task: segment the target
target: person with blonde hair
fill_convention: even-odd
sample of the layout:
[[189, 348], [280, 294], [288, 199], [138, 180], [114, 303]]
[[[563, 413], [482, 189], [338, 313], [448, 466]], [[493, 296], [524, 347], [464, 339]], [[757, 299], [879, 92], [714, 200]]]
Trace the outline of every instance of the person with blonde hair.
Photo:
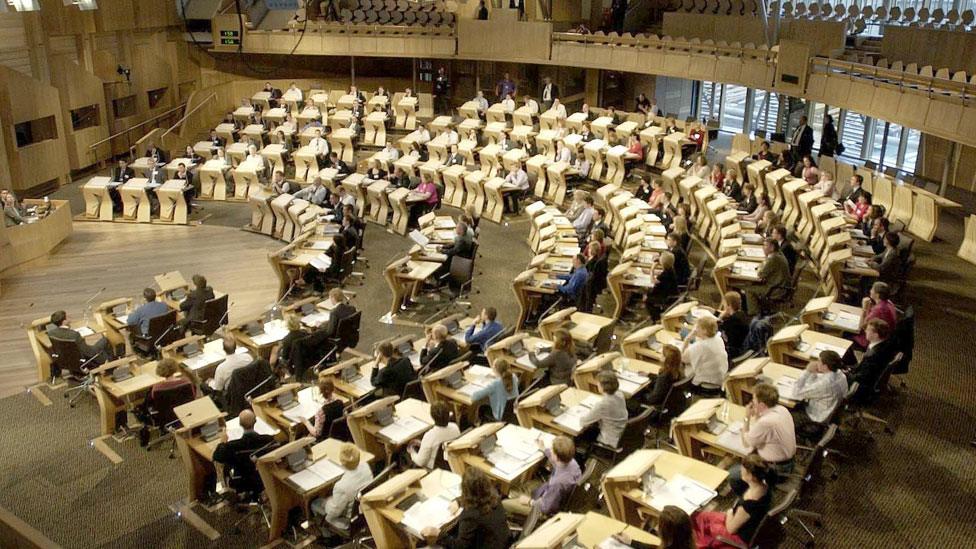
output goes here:
[[302, 339], [308, 337], [309, 333], [304, 328], [301, 322], [301, 317], [297, 314], [289, 314], [286, 318], [286, 325], [288, 332], [277, 346], [273, 350], [270, 361], [272, 365], [280, 369], [287, 369], [294, 374], [294, 368], [292, 364], [292, 356], [297, 342]]
[[539, 358], [535, 352], [530, 351], [528, 355], [530, 362], [538, 369], [544, 371], [545, 378], [543, 385], [571, 384], [573, 372], [578, 362], [575, 353], [575, 344], [571, 334], [566, 330], [560, 329], [554, 332], [554, 340], [551, 352], [544, 358]]
[[575, 487], [581, 476], [581, 470], [575, 458], [576, 448], [573, 439], [567, 436], [558, 436], [553, 440], [551, 449], [546, 448], [542, 441], [537, 441], [539, 447], [552, 465], [552, 474], [545, 483], [531, 482], [529, 493], [510, 492], [509, 497], [501, 502], [508, 514], [527, 516], [533, 507], [537, 507], [543, 516], [550, 516], [560, 511], [567, 498]]
[[728, 354], [723, 340], [718, 332], [718, 324], [715, 317], [709, 314], [698, 318], [693, 329], [684, 339], [682, 343], [682, 360], [687, 366], [692, 376], [692, 384], [696, 387], [712, 390], [720, 389], [728, 371]]
[[484, 387], [474, 392], [471, 396], [472, 402], [478, 402], [487, 399], [491, 415], [496, 422], [504, 419], [507, 402], [514, 399], [519, 395], [518, 380], [517, 375], [511, 371], [511, 363], [505, 359], [497, 359], [491, 369], [495, 378]]
[[343, 530], [348, 529], [355, 512], [355, 505], [359, 492], [373, 480], [373, 474], [367, 462], [361, 458], [361, 454], [358, 448], [350, 443], [343, 443], [339, 453], [339, 463], [344, 472], [334, 486], [331, 495], [324, 499], [320, 498], [313, 501], [311, 506], [314, 514], [323, 516], [327, 522], [336, 528]]

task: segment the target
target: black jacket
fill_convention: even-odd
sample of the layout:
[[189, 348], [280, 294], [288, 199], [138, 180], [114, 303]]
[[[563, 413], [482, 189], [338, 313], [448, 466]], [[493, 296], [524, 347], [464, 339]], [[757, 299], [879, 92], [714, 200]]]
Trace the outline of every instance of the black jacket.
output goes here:
[[355, 314], [357, 311], [355, 307], [347, 303], [340, 303], [331, 311], [329, 320], [324, 329], [329, 337], [335, 337], [340, 321]]
[[506, 549], [509, 545], [510, 532], [503, 507], [499, 504], [491, 512], [486, 514], [475, 508], [465, 508], [460, 515], [456, 531], [451, 535], [442, 536], [436, 543], [446, 549]]
[[380, 369], [374, 368], [371, 377], [371, 382], [374, 387], [382, 391], [382, 396], [398, 396], [402, 395], [404, 387], [411, 381], [413, 381], [417, 376], [409, 359], [402, 357], [394, 360], [384, 368]]
[[785, 241], [781, 246], [780, 250], [786, 258], [789, 265], [791, 275], [793, 273], [797, 262], [798, 257], [798, 253], [790, 241]]
[[271, 447], [274, 437], [257, 433], [253, 431], [246, 431], [240, 439], [221, 443], [216, 448], [213, 455], [214, 461], [225, 465], [225, 474], [229, 476], [231, 487], [238, 492], [263, 492], [263, 485], [251, 456], [265, 454]]
[[849, 377], [851, 383], [858, 382], [859, 386], [855, 398], [862, 402], [872, 400], [874, 388], [886, 366], [890, 363], [897, 351], [894, 344], [893, 340], [889, 338], [866, 351], [857, 365], [850, 373]]
[[309, 333], [304, 330], [300, 329], [293, 331], [289, 331], [280, 342], [278, 353], [278, 358], [279, 364], [290, 364], [290, 360], [296, 345], [296, 342], [308, 337]]
[[750, 320], [748, 316], [745, 312], [740, 310], [729, 317], [719, 321], [719, 330], [725, 335], [726, 341], [726, 346], [730, 357], [736, 356], [742, 352], [742, 348], [744, 344], [749, 331]]
[[474, 246], [473, 240], [466, 231], [465, 234], [459, 236], [455, 235], [454, 241], [450, 245], [446, 246], [442, 249], [442, 253], [449, 257], [456, 256], [468, 259], [472, 258]]
[[679, 284], [676, 271], [673, 267], [672, 269], [665, 269], [660, 272], [654, 285], [648, 293], [647, 298], [648, 304], [660, 306], [664, 306], [674, 300], [680, 292], [678, 288]]
[[652, 388], [646, 399], [646, 404], [659, 409], [663, 407], [666, 399], [671, 388], [675, 382], [680, 380], [665, 374], [661, 374], [655, 378]]
[[426, 348], [421, 351], [420, 359], [422, 364], [429, 367], [431, 371], [436, 371], [448, 365], [460, 355], [460, 350], [455, 340], [449, 337], [440, 344], [429, 351]]
[[118, 167], [114, 167], [112, 171], [111, 181], [116, 182], [121, 182], [123, 183], [135, 177], [134, 171], [130, 167], [126, 167], [121, 173]]
[[263, 359], [256, 359], [246, 366], [238, 369], [233, 372], [223, 395], [224, 405], [224, 411], [231, 417], [236, 417], [243, 410], [250, 407], [246, 394], [261, 385], [250, 397], [255, 397], [275, 389], [277, 385], [268, 361]]
[[184, 312], [188, 320], [195, 321], [199, 321], [203, 320], [205, 303], [215, 297], [213, 289], [208, 286], [201, 288], [194, 288], [188, 295], [180, 305], [180, 310]]
[[686, 285], [690, 277], [690, 266], [687, 255], [684, 249], [678, 248], [671, 248], [670, 251], [674, 256], [674, 270], [678, 285]]
[[[88, 344], [78, 331], [65, 327], [57, 326], [55, 327], [48, 327], [47, 332], [49, 338], [53, 338], [75, 342], [78, 346], [81, 354], [85, 359], [90, 359], [98, 355], [100, 350]], [[94, 364], [90, 364], [88, 367], [94, 366]]]

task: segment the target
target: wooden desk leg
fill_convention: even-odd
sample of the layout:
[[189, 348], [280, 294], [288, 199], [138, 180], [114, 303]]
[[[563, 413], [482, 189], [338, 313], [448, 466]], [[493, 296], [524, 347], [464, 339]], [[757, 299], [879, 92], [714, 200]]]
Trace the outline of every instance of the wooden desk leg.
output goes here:
[[116, 427], [116, 413], [120, 410], [121, 406], [117, 404], [114, 398], [110, 395], [100, 386], [96, 384], [94, 387], [96, 399], [99, 406], [99, 418], [100, 432], [102, 436], [112, 435], [115, 431]]

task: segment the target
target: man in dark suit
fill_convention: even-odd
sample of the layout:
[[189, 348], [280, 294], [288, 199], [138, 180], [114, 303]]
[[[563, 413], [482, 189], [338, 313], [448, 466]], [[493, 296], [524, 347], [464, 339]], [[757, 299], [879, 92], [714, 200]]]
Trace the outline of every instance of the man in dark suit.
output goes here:
[[234, 441], [228, 441], [227, 429], [223, 432], [222, 441], [214, 450], [213, 461], [224, 465], [224, 473], [229, 479], [229, 485], [238, 495], [243, 496], [251, 500], [263, 491], [263, 484], [257, 471], [252, 458], [263, 454], [270, 450], [274, 443], [274, 436], [260, 434], [255, 431], [256, 417], [253, 411], [245, 408], [238, 416], [243, 435]]
[[193, 173], [189, 171], [186, 165], [181, 162], [178, 166], [178, 170], [174, 175], [174, 179], [184, 181], [183, 193], [187, 208], [188, 213], [192, 211], [192, 200], [197, 194], [194, 184], [194, 180]]
[[211, 130], [208, 140], [211, 144], [211, 151], [215, 152], [217, 148], [221, 148], [225, 146], [226, 142], [224, 138], [222, 138], [217, 134], [216, 130]]
[[758, 273], [759, 281], [746, 289], [747, 307], [747, 313], [754, 316], [761, 313], [760, 308], [760, 300], [780, 297], [790, 283], [790, 272], [789, 265], [784, 255], [780, 250], [779, 244], [775, 239], [767, 238], [764, 242], [764, 250], [766, 258]]
[[200, 321], [204, 320], [204, 311], [206, 302], [215, 298], [214, 290], [208, 285], [205, 277], [197, 274], [192, 277], [194, 288], [180, 304], [180, 310], [184, 313], [184, 317], [179, 321], [177, 329], [181, 332], [185, 333], [192, 321]]
[[392, 344], [388, 341], [380, 344], [375, 350], [375, 365], [371, 377], [371, 383], [377, 390], [379, 396], [398, 396], [402, 395], [404, 387], [411, 381], [417, 378], [417, 374], [413, 368], [410, 359], [402, 356], [395, 357]]
[[781, 251], [789, 264], [790, 272], [792, 274], [796, 265], [798, 257], [798, 253], [791, 242], [787, 239], [787, 229], [785, 225], [779, 225], [774, 227], [772, 235], [775, 240], [779, 243]]
[[[50, 319], [51, 325], [46, 329], [49, 338], [74, 342], [78, 345], [82, 358], [91, 359], [90, 367], [104, 363], [110, 358], [109, 343], [105, 337], [101, 337], [95, 344], [89, 345], [79, 332], [69, 327], [66, 311], [60, 310], [52, 314]], [[60, 372], [52, 372], [56, 377]]]
[[451, 244], [440, 247], [440, 253], [446, 256], [445, 260], [432, 276], [435, 278], [439, 278], [449, 271], [453, 257], [457, 256], [467, 259], [471, 259], [474, 251], [474, 243], [472, 235], [468, 230], [467, 224], [464, 221], [456, 223], [454, 239]]
[[117, 166], [112, 171], [111, 178], [113, 182], [124, 183], [136, 176], [134, 172], [127, 164], [125, 160], [119, 160]]
[[460, 350], [456, 341], [450, 337], [447, 327], [442, 324], [437, 324], [428, 333], [425, 346], [420, 355], [421, 364], [429, 368], [430, 371], [436, 371], [443, 368], [448, 365], [460, 355]]
[[283, 95], [281, 89], [273, 87], [270, 82], [266, 82], [265, 86], [263, 90], [264, 91], [269, 93], [269, 98], [268, 102], [270, 108], [275, 108], [279, 106], [279, 101]]
[[690, 277], [691, 270], [689, 260], [686, 252], [681, 243], [680, 236], [676, 233], [672, 232], [667, 235], [666, 242], [669, 250], [674, 256], [674, 269], [678, 284], [683, 286], [687, 284]]
[[550, 77], [546, 76], [543, 80], [543, 84], [540, 90], [539, 96], [541, 103], [541, 112], [547, 112], [552, 106], [554, 100], [559, 98], [559, 86], [552, 82]]
[[795, 161], [799, 162], [803, 157], [811, 154], [814, 141], [812, 128], [808, 124], [808, 119], [805, 115], [800, 118], [798, 127], [794, 129], [790, 142], [791, 148]]
[[328, 322], [323, 328], [328, 337], [335, 337], [340, 321], [354, 315], [357, 311], [355, 307], [349, 304], [344, 293], [340, 288], [332, 288], [329, 293], [329, 300], [336, 304], [330, 313], [330, 317]]
[[465, 158], [459, 153], [457, 145], [452, 145], [450, 149], [450, 153], [447, 161], [446, 166], [461, 165], [465, 165]]
[[878, 382], [886, 366], [891, 362], [897, 351], [893, 341], [889, 339], [894, 328], [885, 321], [879, 318], [873, 318], [866, 323], [865, 330], [865, 337], [868, 342], [868, 348], [857, 365], [849, 371], [848, 377], [851, 383], [858, 382], [859, 386], [855, 398], [862, 402], [870, 400], [873, 396], [874, 387]]

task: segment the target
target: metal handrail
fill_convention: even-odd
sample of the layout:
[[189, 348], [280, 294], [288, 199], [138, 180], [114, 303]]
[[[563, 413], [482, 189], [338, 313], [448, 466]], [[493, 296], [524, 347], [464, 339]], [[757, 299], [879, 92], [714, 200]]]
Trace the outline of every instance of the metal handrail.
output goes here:
[[[210, 96], [205, 99], [188, 112], [183, 115], [177, 122], [163, 133], [160, 137], [164, 137], [170, 133], [178, 126], [184, 122], [187, 118], [210, 101], [216, 97], [216, 92], [212, 92]], [[186, 104], [184, 102], [184, 107]]]
[[93, 149], [102, 144], [110, 141], [120, 136], [125, 135], [134, 130], [166, 116], [175, 111], [185, 107], [186, 103], [185, 102], [180, 105], [171, 109], [152, 118], [135, 125], [94, 143], [88, 146], [89, 149]]

